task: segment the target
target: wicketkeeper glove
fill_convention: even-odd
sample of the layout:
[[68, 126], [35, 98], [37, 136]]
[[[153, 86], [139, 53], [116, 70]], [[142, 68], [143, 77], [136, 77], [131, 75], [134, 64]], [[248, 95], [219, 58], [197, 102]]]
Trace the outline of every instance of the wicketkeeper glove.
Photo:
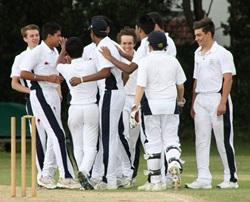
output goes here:
[[138, 125], [139, 119], [139, 111], [136, 105], [134, 104], [131, 109], [130, 118], [130, 128], [134, 128]]
[[181, 102], [178, 102], [178, 106], [180, 107], [184, 107], [184, 106], [186, 102], [185, 98], [183, 98]]

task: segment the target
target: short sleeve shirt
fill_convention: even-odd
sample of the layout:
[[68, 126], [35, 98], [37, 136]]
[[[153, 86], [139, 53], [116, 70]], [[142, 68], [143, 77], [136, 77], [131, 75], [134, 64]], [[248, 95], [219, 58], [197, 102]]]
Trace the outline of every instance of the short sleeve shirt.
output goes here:
[[165, 51], [154, 51], [150, 52], [148, 56], [141, 59], [139, 65], [138, 70], [137, 85], [140, 86], [145, 87], [145, 94], [148, 100], [149, 105], [151, 110], [153, 114], [174, 114], [176, 103], [177, 95], [177, 91], [176, 84], [182, 84], [186, 81], [186, 77], [184, 72], [180, 64], [176, 58], [168, 55], [163, 52]]
[[57, 69], [62, 75], [65, 79], [68, 86], [69, 87], [72, 98], [70, 102], [71, 105], [79, 104], [83, 104], [83, 105], [96, 103], [97, 87], [97, 82], [95, 81], [88, 82], [84, 83], [82, 83], [74, 87], [73, 88], [69, 82], [69, 80], [73, 77], [81, 77], [89, 75], [96, 73], [96, 69], [92, 60], [88, 61], [84, 61], [81, 57], [77, 59], [73, 59], [70, 64], [59, 64], [57, 65]]
[[195, 52], [195, 58], [194, 71], [193, 78], [197, 80], [197, 83], [195, 91], [197, 93], [215, 93], [219, 92], [222, 88], [223, 78], [223, 74], [228, 73], [232, 73], [232, 75], [236, 75], [236, 71], [234, 63], [232, 54], [227, 50], [216, 42], [214, 42], [214, 43], [209, 51], [204, 55], [201, 54], [202, 47], [199, 47]]
[[[27, 49], [15, 57], [14, 63], [13, 63], [10, 77], [12, 78], [15, 77], [20, 77], [21, 72], [20, 65], [22, 61], [25, 57], [25, 55], [31, 50], [28, 46]], [[28, 87], [30, 87], [30, 81], [26, 80], [24, 81], [23, 79], [19, 78], [19, 80], [21, 84], [22, 85]]]
[[[59, 75], [59, 73], [56, 69], [56, 62], [59, 55], [57, 49], [55, 48], [51, 49], [42, 41], [40, 45], [37, 46], [26, 54], [26, 56], [23, 60], [20, 66], [21, 70], [23, 71], [27, 71], [32, 72], [35, 74], [45, 76], [49, 76], [55, 74]], [[31, 81], [31, 90], [36, 89], [56, 89], [58, 86], [58, 84], [45, 81], [39, 81], [35, 82]]]
[[85, 60], [94, 60], [95, 54], [96, 44], [93, 42], [88, 45], [84, 47], [82, 58]]
[[109, 37], [104, 37], [99, 43], [95, 50], [96, 57], [95, 55], [96, 60], [95, 63], [98, 71], [102, 70], [104, 68], [110, 68], [111, 70], [111, 76], [108, 78], [100, 80], [98, 82], [99, 89], [102, 91], [107, 90], [113, 90], [115, 89], [124, 90], [122, 78], [122, 71], [115, 67], [113, 63], [112, 63], [103, 56], [100, 52], [102, 46], [104, 46], [108, 47], [110, 51], [112, 56], [116, 58], [117, 60], [121, 60], [120, 54], [112, 41]]
[[147, 40], [147, 37], [143, 39], [142, 38], [141, 43], [139, 47], [134, 55], [132, 62], [136, 63], [138, 66], [139, 64], [140, 59], [146, 56], [147, 56], [147, 55], [149, 52], [149, 44]]
[[166, 50], [166, 54], [176, 57], [177, 52], [176, 47], [174, 41], [170, 37], [168, 33], [165, 33], [167, 39], [167, 43], [168, 45]]

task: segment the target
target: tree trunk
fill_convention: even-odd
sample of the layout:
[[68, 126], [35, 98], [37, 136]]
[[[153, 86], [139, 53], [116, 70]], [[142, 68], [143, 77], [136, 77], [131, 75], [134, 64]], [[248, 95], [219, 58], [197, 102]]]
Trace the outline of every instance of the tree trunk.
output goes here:
[[182, 1], [183, 5], [183, 9], [187, 24], [189, 26], [190, 30], [193, 30], [193, 26], [194, 20], [193, 13], [191, 9], [190, 0], [184, 0]]
[[195, 19], [196, 21], [198, 20], [202, 20], [200, 19], [204, 18], [205, 14], [204, 16], [205, 13], [202, 7], [202, 0], [196, 0], [194, 2], [193, 0], [194, 9], [194, 13]]
[[192, 29], [193, 31], [193, 25], [194, 21], [201, 20], [205, 15], [204, 11], [202, 7], [202, 0], [193, 0], [194, 13], [193, 11], [192, 13], [191, 6], [191, 1], [189, 0], [184, 0], [182, 1], [183, 5], [183, 9], [186, 20], [188, 25], [191, 31]]

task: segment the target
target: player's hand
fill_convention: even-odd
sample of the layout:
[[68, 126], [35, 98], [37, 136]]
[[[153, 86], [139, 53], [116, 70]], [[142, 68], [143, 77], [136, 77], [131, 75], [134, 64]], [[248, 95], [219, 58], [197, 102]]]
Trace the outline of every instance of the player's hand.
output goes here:
[[181, 98], [183, 99], [180, 101], [178, 101], [178, 106], [182, 108], [183, 108], [186, 102], [185, 98]]
[[130, 128], [134, 128], [138, 125], [139, 121], [139, 113], [138, 109], [135, 104], [134, 104], [131, 109], [130, 120]]
[[225, 114], [226, 110], [226, 103], [220, 103], [217, 110], [217, 116], [219, 116]]
[[65, 63], [70, 64], [71, 64], [71, 57], [70, 59], [69, 55], [65, 55], [64, 60]]
[[125, 50], [123, 50], [118, 46], [116, 44], [116, 49], [117, 49], [120, 55], [120, 56], [125, 57], [126, 53], [123, 51]]
[[178, 114], [181, 114], [183, 110], [183, 108], [186, 102], [185, 98], [181, 98], [183, 99], [177, 101], [177, 106], [178, 104], [177, 108], [178, 110]]
[[53, 83], [58, 83], [58, 84], [62, 82], [64, 79], [63, 77], [56, 74], [52, 75], [48, 76], [48, 77], [47, 81]]
[[76, 86], [81, 83], [81, 79], [78, 77], [72, 77], [69, 81], [69, 82], [71, 85], [72, 86]]
[[104, 46], [102, 46], [100, 51], [99, 51], [107, 60], [111, 60], [110, 59], [112, 56], [110, 50], [109, 51], [108, 47]]
[[192, 106], [190, 113], [191, 116], [194, 120], [195, 114], [195, 112]]
[[59, 43], [61, 47], [61, 51], [65, 51], [66, 53], [66, 46], [67, 38], [61, 37], [60, 41], [59, 42]]

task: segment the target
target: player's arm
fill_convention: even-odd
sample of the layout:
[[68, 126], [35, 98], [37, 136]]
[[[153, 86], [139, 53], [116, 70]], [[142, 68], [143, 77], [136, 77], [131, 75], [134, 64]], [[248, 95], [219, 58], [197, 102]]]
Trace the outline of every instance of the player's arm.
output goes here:
[[84, 82], [95, 81], [110, 77], [111, 72], [110, 68], [104, 68], [102, 69], [96, 73], [86, 76], [82, 77], [72, 77], [70, 80], [71, 87], [72, 86], [77, 86], [79, 84]]
[[35, 74], [31, 72], [22, 70], [21, 73], [20, 77], [23, 79], [29, 80], [32, 81], [45, 81], [53, 83], [61, 83], [63, 81], [63, 77], [56, 74], [47, 76], [39, 75]]
[[19, 83], [19, 77], [17, 76], [13, 76], [12, 79], [11, 83], [12, 89], [16, 90], [16, 91], [29, 94], [30, 93], [30, 89], [24, 86]]
[[184, 97], [184, 84], [180, 84], [176, 85], [177, 87], [177, 94], [178, 92], [177, 97], [177, 101], [179, 102], [183, 102], [184, 98], [183, 95]]
[[103, 56], [112, 63], [118, 68], [122, 71], [126, 73], [130, 74], [138, 68], [138, 65], [136, 63], [132, 62], [130, 64], [126, 64], [118, 60], [114, 57], [111, 55], [110, 50], [106, 47], [101, 47], [101, 50], [103, 51], [100, 51]]
[[197, 94], [195, 91], [197, 83], [197, 81], [195, 78], [193, 85], [192, 100], [192, 104], [190, 114], [193, 119], [195, 115], [195, 112], [193, 107], [194, 103], [194, 102], [196, 98]]
[[123, 74], [123, 78], [122, 76], [124, 86], [125, 86], [129, 78], [129, 74], [128, 74], [124, 72], [121, 74]]
[[63, 98], [61, 90], [61, 85], [60, 83], [56, 89], [59, 95], [60, 99], [61, 103], [63, 99]]
[[116, 47], [120, 55], [121, 56], [131, 62], [133, 58], [134, 57], [130, 55], [125, 52], [117, 46]]
[[145, 88], [146, 87], [138, 86], [136, 88], [136, 93], [134, 99], [134, 106], [135, 104], [137, 108], [138, 107], [142, 98]]
[[178, 106], [182, 108], [183, 106], [184, 108], [184, 106], [186, 102], [186, 101], [184, 97], [184, 84], [178, 84], [176, 85], [177, 89], [177, 98]]
[[231, 88], [233, 81], [232, 77], [232, 73], [226, 73], [223, 75], [224, 79], [222, 91], [222, 94], [220, 103], [217, 110], [217, 115], [219, 116], [225, 113], [226, 111], [226, 103], [228, 99], [229, 93], [230, 95]]
[[61, 50], [57, 60], [56, 66], [56, 68], [58, 64], [61, 63], [65, 63], [66, 48], [66, 46], [67, 38], [62, 37], [61, 41], [60, 39]]
[[137, 85], [136, 89], [136, 93], [134, 99], [134, 104], [132, 106], [130, 115], [130, 119], [129, 124], [130, 122], [130, 128], [133, 128], [137, 126], [139, 121], [139, 107], [138, 107], [144, 92], [145, 88], [146, 87], [139, 86]]

